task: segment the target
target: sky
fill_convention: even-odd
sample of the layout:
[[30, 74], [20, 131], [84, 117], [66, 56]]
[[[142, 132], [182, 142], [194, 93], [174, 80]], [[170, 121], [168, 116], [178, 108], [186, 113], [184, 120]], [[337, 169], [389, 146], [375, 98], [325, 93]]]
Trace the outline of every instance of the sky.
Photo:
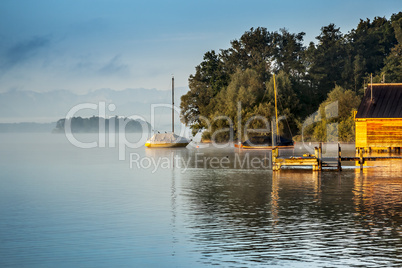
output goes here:
[[306, 32], [304, 42], [307, 44], [320, 34], [320, 28], [334, 22], [344, 34], [356, 27], [360, 19], [373, 18], [377, 16], [389, 18], [393, 14], [402, 10], [402, 1], [398, 0], [318, 1], [250, 0], [246, 1], [232, 0], [175, 1], [161, 0], [138, 1], [134, 0], [71, 0], [67, 1], [43, 0], [0, 0], [0, 93], [14, 90], [44, 92], [64, 89], [81, 95], [102, 88], [121, 90], [128, 88], [169, 89], [171, 76], [175, 75], [175, 86], [187, 88], [189, 75], [194, 73], [196, 67], [202, 60], [204, 52], [229, 48], [231, 40], [237, 39], [252, 27], [265, 27], [270, 31], [277, 31], [282, 27], [293, 33]]

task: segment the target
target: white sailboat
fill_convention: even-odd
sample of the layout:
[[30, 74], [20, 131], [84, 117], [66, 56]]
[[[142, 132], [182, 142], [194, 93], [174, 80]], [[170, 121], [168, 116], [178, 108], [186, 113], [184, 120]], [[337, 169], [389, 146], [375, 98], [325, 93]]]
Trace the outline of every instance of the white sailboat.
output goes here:
[[149, 138], [145, 144], [146, 148], [167, 148], [182, 147], [186, 147], [189, 143], [190, 142], [187, 138], [179, 136], [174, 133], [174, 77], [172, 77], [172, 132], [170, 133], [157, 133], [153, 135], [150, 139]]

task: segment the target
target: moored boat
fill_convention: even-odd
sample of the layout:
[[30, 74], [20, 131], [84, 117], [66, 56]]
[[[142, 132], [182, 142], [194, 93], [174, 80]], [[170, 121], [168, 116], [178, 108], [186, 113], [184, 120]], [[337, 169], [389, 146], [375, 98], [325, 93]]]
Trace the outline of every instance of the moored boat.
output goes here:
[[182, 147], [186, 147], [190, 142], [187, 138], [179, 136], [174, 133], [174, 77], [172, 77], [172, 132], [168, 133], [155, 133], [151, 138], [146, 141], [145, 146], [148, 148], [169, 148]]
[[145, 144], [146, 147], [151, 148], [166, 148], [181, 147], [185, 147], [189, 144], [189, 140], [183, 137], [177, 135], [173, 133], [157, 133], [152, 136]]
[[274, 148], [294, 148], [294, 144], [292, 140], [287, 139], [283, 137], [279, 137], [274, 145], [272, 143], [272, 137], [268, 136], [255, 136], [241, 143], [234, 144], [235, 148], [252, 149], [265, 149], [270, 150]]

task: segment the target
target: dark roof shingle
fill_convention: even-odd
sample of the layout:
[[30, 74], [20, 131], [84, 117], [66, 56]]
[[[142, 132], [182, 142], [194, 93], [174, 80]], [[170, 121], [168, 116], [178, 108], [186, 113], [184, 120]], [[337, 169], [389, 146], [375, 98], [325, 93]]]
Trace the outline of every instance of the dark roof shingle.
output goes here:
[[356, 118], [402, 118], [402, 83], [400, 84], [372, 84], [373, 96], [373, 102], [371, 99], [371, 85], [368, 85], [365, 94], [356, 114]]

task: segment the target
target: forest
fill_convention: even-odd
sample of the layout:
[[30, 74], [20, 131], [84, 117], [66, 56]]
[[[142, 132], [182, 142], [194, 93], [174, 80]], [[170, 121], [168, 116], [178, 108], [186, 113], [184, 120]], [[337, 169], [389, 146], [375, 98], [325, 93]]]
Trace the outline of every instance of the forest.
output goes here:
[[[230, 139], [230, 130], [243, 141], [252, 135], [267, 135], [269, 131], [252, 131], [259, 129], [266, 129], [264, 120], [249, 120], [253, 118], [266, 118], [270, 121], [275, 116], [274, 73], [277, 91], [278, 105], [278, 116], [285, 116], [287, 120], [280, 120], [278, 134], [298, 140], [303, 128], [304, 140], [329, 141], [333, 138], [333, 130], [327, 126], [336, 123], [338, 140], [347, 142], [354, 141], [354, 121], [353, 112], [358, 106], [371, 77], [373, 82], [402, 82], [402, 11], [393, 15], [388, 19], [384, 17], [376, 17], [372, 19], [360, 20], [356, 28], [344, 34], [334, 23], [323, 27], [315, 42], [305, 45], [304, 40], [305, 32], [292, 33], [285, 29], [272, 32], [263, 27], [253, 28], [245, 32], [239, 39], [231, 40], [229, 49], [222, 49], [218, 52], [213, 50], [205, 52], [202, 62], [195, 67], [195, 73], [189, 76], [189, 91], [181, 97], [181, 121], [192, 129], [193, 134], [201, 132], [204, 140], [226, 141]], [[325, 113], [327, 106], [334, 102], [338, 104], [337, 113], [330, 117]], [[249, 126], [247, 131], [242, 131], [247, 121]], [[308, 120], [314, 122], [305, 127]], [[312, 120], [314, 116], [321, 120]]]
[[[65, 133], [66, 129], [65, 130], [66, 124], [70, 124], [71, 132], [74, 133], [85, 133], [112, 132], [119, 133], [120, 131], [129, 133], [136, 132], [149, 132], [151, 128], [149, 123], [144, 121], [139, 120], [135, 120], [128, 118], [117, 117], [117, 116], [109, 118], [104, 118], [96, 116], [92, 116], [91, 118], [74, 117], [69, 119], [64, 118], [57, 121], [56, 126], [52, 132], [55, 133]], [[103, 129], [99, 127], [104, 125]]]

